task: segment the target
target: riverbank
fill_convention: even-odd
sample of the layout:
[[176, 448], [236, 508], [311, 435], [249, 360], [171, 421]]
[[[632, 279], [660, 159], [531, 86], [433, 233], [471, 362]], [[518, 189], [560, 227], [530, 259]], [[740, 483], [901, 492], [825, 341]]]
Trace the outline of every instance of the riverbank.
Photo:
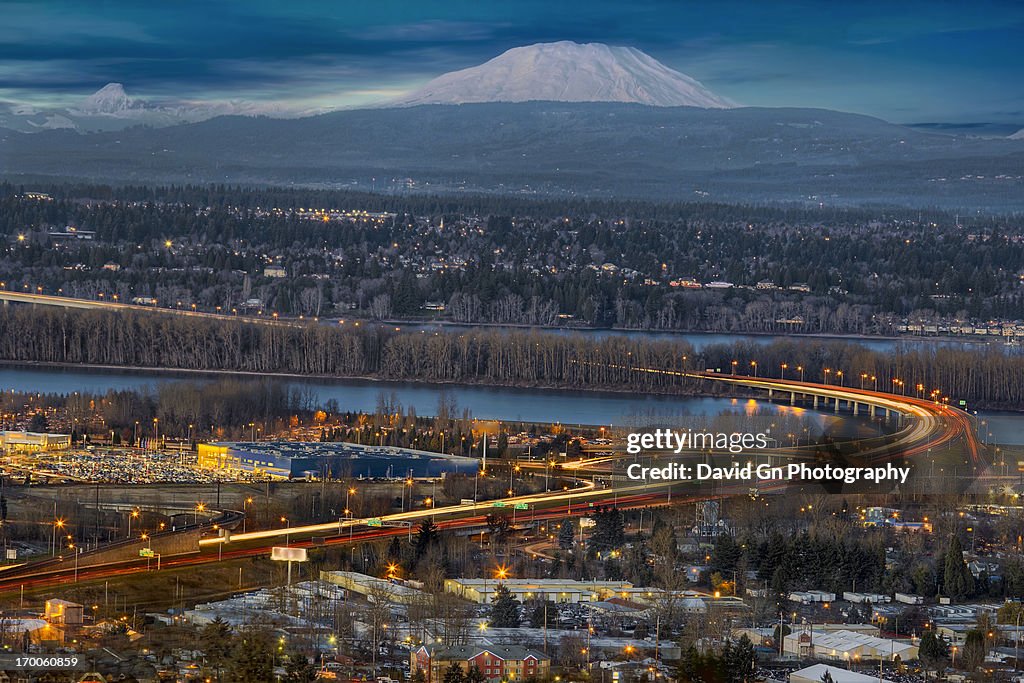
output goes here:
[[[787, 333], [756, 331], [668, 330], [663, 330], [627, 327], [600, 327], [580, 325], [555, 325], [551, 326], [510, 323], [488, 323], [458, 322], [433, 319], [390, 319], [377, 321], [366, 319], [359, 319], [360, 324], [371, 324], [386, 328], [398, 328], [405, 331], [436, 328], [443, 331], [482, 330], [535, 331], [539, 333], [573, 334], [577, 333], [585, 336], [618, 335], [633, 337], [670, 338], [689, 341], [693, 338], [731, 338], [738, 341], [748, 337], [769, 341], [784, 339], [858, 344], [868, 342], [905, 343], [911, 345], [927, 344], [948, 345], [967, 345], [980, 347], [1007, 346], [1003, 337], [991, 337], [940, 335], [929, 336], [902, 334]], [[337, 318], [323, 321], [342, 325], [350, 320]]]

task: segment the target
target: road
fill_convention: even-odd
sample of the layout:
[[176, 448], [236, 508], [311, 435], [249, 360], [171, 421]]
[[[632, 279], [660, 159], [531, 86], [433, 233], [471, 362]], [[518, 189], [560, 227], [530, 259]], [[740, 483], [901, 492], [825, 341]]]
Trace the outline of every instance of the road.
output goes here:
[[[326, 545], [357, 543], [408, 533], [424, 519], [433, 519], [441, 529], [477, 530], [486, 528], [488, 512], [507, 512], [536, 521], [589, 515], [596, 506], [614, 504], [623, 509], [650, 507], [672, 503], [675, 488], [675, 502], [699, 500], [709, 496], [696, 485], [679, 493], [679, 482], [652, 481], [604, 488], [578, 479], [579, 486], [566, 490], [512, 497], [496, 501], [413, 510], [370, 519], [344, 519], [325, 523], [208, 537], [199, 541], [199, 552], [161, 559], [160, 569], [172, 569], [246, 557], [267, 556], [272, 546], [289, 544], [309, 547], [313, 538], [321, 538]], [[971, 417], [965, 412], [933, 400], [811, 382], [710, 373], [684, 373], [695, 378], [758, 389], [805, 394], [881, 407], [911, 418], [897, 433], [860, 453], [868, 461], [913, 457], [954, 444], [960, 444], [974, 466], [982, 465], [982, 450], [976, 438]], [[26, 567], [6, 572], [0, 582], [0, 592], [64, 583], [72, 576], [72, 568]], [[140, 559], [92, 567], [75, 572], [79, 580], [109, 578], [153, 569], [153, 561]], [[601, 458], [563, 463], [563, 471], [584, 474], [625, 455], [619, 453]], [[718, 485], [715, 496], [746, 494], [749, 490], [749, 482]], [[764, 492], [784, 488], [789, 482], [775, 482], [759, 487]], [[790, 456], [795, 449], [784, 449]]]
[[270, 316], [232, 315], [160, 306], [143, 305], [98, 299], [92, 300], [34, 293], [0, 290], [0, 301], [5, 302], [87, 310], [118, 312], [161, 313], [199, 319], [243, 321], [256, 324], [297, 327], [305, 326], [306, 322], [302, 320], [278, 318], [275, 313]]

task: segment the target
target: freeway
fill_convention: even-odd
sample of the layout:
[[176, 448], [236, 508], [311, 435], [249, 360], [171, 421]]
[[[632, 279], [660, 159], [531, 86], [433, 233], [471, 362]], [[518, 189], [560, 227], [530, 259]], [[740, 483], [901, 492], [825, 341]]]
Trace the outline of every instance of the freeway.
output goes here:
[[[368, 519], [342, 519], [331, 522], [234, 534], [226, 531], [200, 540], [197, 552], [162, 558], [161, 569], [172, 569], [227, 560], [268, 555], [271, 547], [282, 543], [310, 547], [313, 538], [322, 538], [325, 545], [365, 542], [411, 532], [412, 526], [426, 519], [434, 520], [440, 528], [467, 531], [485, 529], [489, 512], [525, 510], [531, 521], [588, 516], [596, 506], [614, 504], [624, 509], [664, 505], [673, 502], [673, 486], [680, 482], [650, 481], [604, 488], [577, 478], [577, 486], [558, 491], [505, 498], [501, 500], [414, 510]], [[915, 457], [946, 446], [961, 447], [976, 468], [984, 463], [971, 417], [967, 413], [934, 400], [810, 382], [691, 371], [684, 376], [756, 389], [799, 395], [872, 406], [910, 418], [895, 432], [859, 453], [868, 461]], [[71, 566], [27, 566], [5, 573], [0, 580], [0, 592], [66, 582], [73, 572]], [[151, 559], [135, 559], [74, 570], [78, 580], [106, 578], [153, 570]], [[619, 452], [609, 456], [563, 463], [562, 470], [579, 475], [598, 472], [600, 467], [624, 455]], [[717, 485], [714, 496], [745, 494], [749, 491], [748, 482]], [[709, 494], [696, 485], [680, 497], [677, 486], [676, 502], [706, 499]], [[789, 482], [772, 482], [759, 488], [766, 492], [784, 488]], [[794, 449], [784, 449], [778, 453], [794, 454]]]
[[271, 316], [233, 315], [151, 305], [132, 304], [116, 301], [83, 299], [35, 293], [0, 290], [0, 302], [25, 304], [77, 309], [117, 312], [160, 313], [198, 319], [241, 321], [266, 325], [297, 327], [305, 325], [302, 320], [278, 318], [275, 313]]
[[925, 453], [930, 449], [937, 450], [947, 445], [959, 443], [975, 467], [983, 465], [982, 449], [978, 441], [972, 417], [965, 411], [949, 406], [945, 401], [887, 393], [880, 391], [791, 380], [732, 375], [709, 372], [687, 374], [692, 377], [713, 381], [722, 381], [733, 385], [793, 395], [810, 395], [854, 405], [860, 404], [880, 408], [913, 418], [906, 427], [897, 432], [893, 441], [863, 455], [876, 458], [908, 458]]

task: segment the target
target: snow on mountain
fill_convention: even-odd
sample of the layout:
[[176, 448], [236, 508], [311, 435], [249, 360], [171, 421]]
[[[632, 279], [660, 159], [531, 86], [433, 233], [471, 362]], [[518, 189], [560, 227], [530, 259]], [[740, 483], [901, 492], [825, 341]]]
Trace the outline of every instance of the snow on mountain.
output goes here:
[[79, 108], [81, 112], [89, 114], [117, 114], [133, 108], [141, 108], [141, 103], [138, 103], [127, 95], [122, 84], [118, 83], [109, 83], [95, 93], [85, 98]]
[[727, 108], [737, 106], [733, 102], [710, 91], [693, 78], [670, 68], [637, 49], [596, 43], [578, 44], [568, 40], [513, 48], [481, 65], [445, 74], [389, 104], [393, 106], [409, 106], [423, 104], [454, 104], [484, 102], [560, 101], [567, 102], [624, 102], [666, 107], [687, 106], [706, 108]]
[[94, 93], [64, 107], [44, 109], [17, 102], [0, 102], [0, 127], [21, 132], [35, 132], [53, 129], [71, 129], [83, 132], [114, 131], [137, 125], [158, 128], [186, 123], [195, 123], [219, 116], [267, 116], [277, 118], [291, 118], [322, 113], [321, 110], [302, 109], [278, 102], [214, 101], [189, 100], [168, 98], [146, 99], [129, 96], [121, 83], [109, 83]]

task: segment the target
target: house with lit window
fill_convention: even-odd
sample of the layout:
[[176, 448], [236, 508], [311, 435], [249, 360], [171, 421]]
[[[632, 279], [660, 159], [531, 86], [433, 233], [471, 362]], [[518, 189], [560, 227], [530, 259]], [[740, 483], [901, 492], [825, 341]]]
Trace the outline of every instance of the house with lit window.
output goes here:
[[489, 683], [497, 683], [528, 680], [528, 679], [543, 680], [549, 677], [551, 658], [542, 652], [521, 646], [490, 645], [486, 646], [475, 646], [471, 645], [446, 648], [424, 645], [410, 652], [410, 674], [415, 675], [417, 671], [421, 671], [428, 683], [440, 683], [444, 678], [445, 673], [453, 664], [460, 667], [465, 673], [475, 666]]

